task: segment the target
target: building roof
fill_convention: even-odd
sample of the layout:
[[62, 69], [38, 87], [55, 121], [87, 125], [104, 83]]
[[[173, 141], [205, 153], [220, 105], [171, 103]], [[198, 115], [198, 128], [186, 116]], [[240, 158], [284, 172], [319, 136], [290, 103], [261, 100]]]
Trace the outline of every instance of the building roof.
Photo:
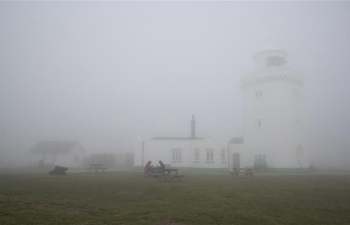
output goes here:
[[260, 51], [253, 56], [254, 60], [258, 55], [268, 52], [282, 52], [286, 55], [284, 56], [287, 56], [287, 52], [276, 47], [268, 47], [270, 48], [266, 48]]
[[243, 144], [244, 142], [244, 138], [242, 137], [236, 137], [232, 138], [229, 142], [229, 144]]
[[151, 140], [192, 140], [203, 139], [205, 138], [199, 137], [192, 138], [190, 137], [156, 137]]
[[57, 154], [61, 154], [68, 153], [79, 143], [75, 141], [42, 141], [44, 142], [39, 142], [29, 151], [32, 153], [44, 154], [46, 153]]

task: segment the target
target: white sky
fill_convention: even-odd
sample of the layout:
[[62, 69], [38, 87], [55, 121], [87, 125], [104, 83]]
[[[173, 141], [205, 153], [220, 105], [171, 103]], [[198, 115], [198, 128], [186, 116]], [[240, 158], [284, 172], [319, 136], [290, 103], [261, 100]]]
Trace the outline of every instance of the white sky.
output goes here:
[[13, 153], [26, 152], [39, 140], [78, 140], [88, 152], [121, 152], [130, 151], [134, 140], [141, 136], [148, 139], [157, 136], [189, 136], [191, 113], [195, 114], [197, 122], [197, 136], [210, 136], [222, 139], [229, 139], [240, 134], [240, 123], [242, 108], [242, 98], [240, 86], [240, 76], [254, 69], [252, 56], [267, 45], [266, 38], [270, 36], [273, 44], [288, 52], [288, 65], [306, 76], [305, 88], [307, 110], [313, 128], [309, 130], [312, 158], [327, 161], [329, 157], [343, 163], [349, 162], [350, 106], [349, 94], [350, 74], [349, 64], [350, 54], [350, 3], [345, 2], [40, 2], [0, 2], [0, 161]]

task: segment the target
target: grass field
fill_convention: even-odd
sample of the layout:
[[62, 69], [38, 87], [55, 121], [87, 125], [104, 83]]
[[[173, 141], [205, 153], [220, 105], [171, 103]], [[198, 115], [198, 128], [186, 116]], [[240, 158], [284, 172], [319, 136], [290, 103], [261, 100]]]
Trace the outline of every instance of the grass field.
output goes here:
[[140, 172], [108, 172], [104, 173], [76, 173], [59, 176], [43, 174], [0, 174], [0, 224], [123, 224], [294, 224], [350, 224], [350, 175], [256, 175], [253, 179], [237, 178], [232, 179], [228, 174], [216, 174], [190, 173], [186, 174], [182, 182], [169, 180], [165, 182], [147, 178]]

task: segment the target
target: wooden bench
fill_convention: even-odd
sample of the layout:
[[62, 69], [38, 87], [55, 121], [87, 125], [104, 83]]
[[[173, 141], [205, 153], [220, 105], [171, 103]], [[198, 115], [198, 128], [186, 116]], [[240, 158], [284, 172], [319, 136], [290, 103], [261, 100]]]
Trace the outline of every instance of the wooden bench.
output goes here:
[[104, 173], [107, 168], [102, 165], [104, 164], [90, 164], [90, 167], [86, 168], [90, 171], [88, 172], [91, 172], [91, 170], [95, 170], [95, 172], [98, 172], [98, 170], [102, 170]]
[[235, 168], [234, 167], [232, 172], [230, 172], [230, 173], [233, 179], [234, 175], [236, 175], [238, 179], [239, 175], [239, 173], [240, 169]]
[[[165, 172], [167, 177], [164, 179], [167, 180], [169, 178], [173, 179], [176, 178], [179, 180], [177, 181], [181, 181], [181, 178], [185, 176], [183, 175], [179, 175], [178, 173], [178, 169], [173, 169], [167, 168], [169, 169], [165, 169], [164, 172], [164, 174]], [[174, 172], [175, 174], [172, 173]]]
[[158, 168], [156, 167], [151, 167], [148, 172], [144, 172], [144, 173], [148, 178], [152, 178], [153, 176], [154, 175], [159, 173]]
[[181, 177], [182, 178], [186, 175], [173, 175], [173, 177], [178, 179], [179, 183], [181, 181]]
[[162, 173], [157, 170], [158, 171], [153, 171], [148, 174], [148, 177], [151, 178], [158, 178], [160, 180], [170, 178], [170, 176], [166, 175], [168, 174]]
[[[179, 175], [178, 173], [178, 169], [165, 169], [162, 173], [158, 168], [154, 168], [153, 170], [152, 168], [148, 174], [148, 177], [151, 178], [158, 178], [160, 180], [164, 179], [166, 181], [171, 178], [172, 180], [176, 178], [180, 182], [182, 177], [183, 179], [184, 175]], [[175, 174], [172, 173], [175, 172]]]
[[251, 171], [254, 169], [252, 169], [248, 168], [250, 169], [245, 169], [245, 171], [246, 179], [249, 175], [252, 180], [252, 177], [254, 174], [255, 173]]

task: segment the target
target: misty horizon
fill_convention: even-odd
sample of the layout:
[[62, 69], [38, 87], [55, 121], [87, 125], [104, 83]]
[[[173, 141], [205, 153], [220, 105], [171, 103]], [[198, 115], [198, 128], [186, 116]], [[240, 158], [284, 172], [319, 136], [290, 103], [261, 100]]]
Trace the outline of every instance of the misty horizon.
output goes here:
[[196, 136], [228, 140], [234, 137], [243, 136], [242, 125], [243, 102], [240, 81], [241, 76], [254, 70], [253, 55], [270, 47], [278, 48], [287, 52], [287, 66], [305, 75], [304, 87], [306, 112], [308, 120], [308, 149], [310, 153], [310, 164], [346, 167], [350, 157], [350, 126], [348, 97], [350, 45], [349, 2], [0, 2], [1, 49], [0, 56], [1, 79], [0, 94], [0, 166], [25, 161], [25, 154], [39, 141], [78, 141], [88, 153], [103, 152], [125, 153], [133, 151], [133, 143], [140, 137], [147, 139], [160, 136], [182, 137], [191, 135], [191, 115], [196, 115]]

